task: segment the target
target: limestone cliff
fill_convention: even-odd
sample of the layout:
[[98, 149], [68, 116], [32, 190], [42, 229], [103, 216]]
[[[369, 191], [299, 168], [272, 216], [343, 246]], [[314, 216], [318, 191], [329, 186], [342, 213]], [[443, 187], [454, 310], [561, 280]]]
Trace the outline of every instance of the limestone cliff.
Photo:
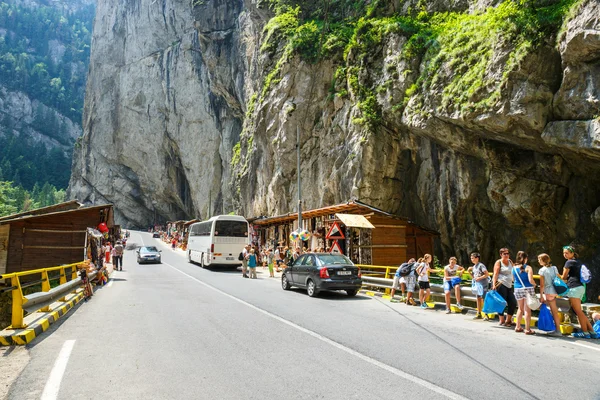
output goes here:
[[236, 1], [210, 0], [186, 2], [139, 0], [125, 4], [112, 0], [100, 0], [96, 19], [84, 120], [84, 140], [74, 162], [70, 194], [82, 200], [115, 202], [120, 222], [141, 226], [153, 222], [155, 204], [161, 220], [237, 211], [248, 216], [276, 214], [295, 210], [296, 188], [295, 137], [299, 127], [301, 136], [303, 194], [305, 207], [312, 208], [355, 198], [405, 216], [440, 232], [439, 256], [459, 255], [465, 262], [469, 251], [478, 250], [492, 263], [500, 246], [527, 250], [533, 255], [546, 250], [560, 264], [561, 244], [574, 243], [593, 266], [600, 265], [598, 242], [600, 235], [600, 121], [599, 87], [600, 71], [600, 7], [595, 0], [483, 1], [413, 1], [363, 2], [355, 7], [347, 1]]

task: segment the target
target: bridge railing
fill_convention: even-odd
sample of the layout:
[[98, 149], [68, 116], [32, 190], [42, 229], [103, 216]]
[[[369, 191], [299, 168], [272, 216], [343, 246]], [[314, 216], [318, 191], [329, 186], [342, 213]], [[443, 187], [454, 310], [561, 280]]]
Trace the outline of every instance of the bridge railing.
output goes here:
[[[71, 264], [53, 267], [0, 275], [0, 280], [10, 280], [10, 286], [2, 288], [0, 288], [0, 293], [12, 292], [11, 326], [13, 329], [22, 328], [26, 328], [24, 321], [25, 312], [31, 313], [39, 310], [44, 311], [50, 311], [49, 306], [57, 300], [62, 301], [66, 301], [65, 295], [71, 292], [75, 292], [77, 288], [81, 285], [81, 279], [78, 275], [77, 270], [82, 267], [87, 266], [88, 262], [79, 262]], [[23, 289], [41, 284], [41, 292], [36, 292], [25, 295]], [[51, 282], [58, 280], [58, 286], [52, 288]], [[39, 275], [40, 279], [30, 280], [34, 275]], [[91, 280], [96, 273], [87, 275]]]

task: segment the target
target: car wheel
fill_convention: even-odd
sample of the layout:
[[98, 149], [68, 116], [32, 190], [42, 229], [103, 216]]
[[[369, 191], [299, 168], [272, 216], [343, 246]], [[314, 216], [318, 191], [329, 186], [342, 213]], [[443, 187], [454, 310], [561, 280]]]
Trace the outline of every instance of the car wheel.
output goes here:
[[346, 292], [349, 297], [353, 297], [357, 295], [358, 291], [357, 289], [352, 289], [354, 290], [346, 290]]
[[281, 280], [281, 282], [283, 290], [288, 290], [292, 287], [291, 286], [285, 274], [283, 274]]
[[200, 262], [200, 266], [201, 268], [205, 268], [204, 259], [204, 253], [202, 253], [201, 256]]
[[141, 261], [138, 257], [137, 262], [139, 264], [141, 264]]
[[314, 281], [310, 280], [308, 280], [307, 285], [307, 292], [309, 296], [309, 297], [313, 297], [317, 296], [318, 292], [318, 290]]

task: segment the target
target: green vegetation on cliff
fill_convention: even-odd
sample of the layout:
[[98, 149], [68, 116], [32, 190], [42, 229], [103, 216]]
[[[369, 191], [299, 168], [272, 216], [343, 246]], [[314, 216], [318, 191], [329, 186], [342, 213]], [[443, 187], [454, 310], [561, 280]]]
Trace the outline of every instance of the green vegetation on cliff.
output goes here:
[[[362, 114], [355, 122], [365, 124], [371, 131], [381, 122], [382, 114], [377, 95], [386, 91], [386, 85], [377, 88], [371, 77], [381, 71], [369, 71], [369, 63], [380, 55], [386, 38], [393, 34], [405, 37], [405, 42], [398, 52], [397, 61], [416, 62], [421, 65], [411, 86], [407, 89], [403, 98], [391, 99], [397, 111], [402, 111], [411, 97], [415, 97], [414, 108], [425, 107], [425, 99], [432, 94], [441, 93], [441, 101], [438, 105], [443, 111], [464, 113], [488, 110], [496, 104], [509, 73], [514, 71], [526, 56], [544, 44], [553, 45], [550, 41], [555, 38], [565, 17], [577, 0], [557, 0], [549, 5], [540, 5], [534, 0], [506, 0], [496, 7], [491, 7], [482, 12], [470, 14], [454, 12], [428, 13], [424, 7], [410, 11], [405, 15], [391, 14], [383, 7], [384, 2], [368, 2], [345, 0], [318, 2], [304, 2], [289, 0], [271, 0], [270, 5], [277, 15], [265, 26], [262, 49], [274, 55], [279, 46], [279, 57], [265, 80], [261, 95], [261, 100], [280, 79], [281, 68], [294, 55], [311, 64], [326, 58], [336, 60], [341, 66], [337, 73], [335, 87], [339, 95], [351, 94]], [[393, 73], [396, 65], [387, 65], [393, 79], [399, 79], [398, 73]], [[403, 71], [408, 75], [414, 71]]]
[[92, 25], [95, 10], [93, 4], [71, 14], [56, 7], [40, 4], [35, 7], [20, 6], [15, 0], [4, 0], [0, 5], [0, 83], [11, 89], [26, 92], [30, 97], [38, 100], [80, 124], [88, 63], [89, 59]]

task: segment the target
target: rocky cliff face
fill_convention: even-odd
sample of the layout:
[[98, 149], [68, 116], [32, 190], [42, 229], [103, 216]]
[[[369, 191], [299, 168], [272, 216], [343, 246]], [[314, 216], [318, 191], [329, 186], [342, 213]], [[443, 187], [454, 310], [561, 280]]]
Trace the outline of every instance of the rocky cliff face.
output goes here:
[[84, 134], [81, 150], [76, 153], [70, 190], [71, 197], [94, 202], [110, 201], [116, 205], [117, 220], [128, 225], [143, 226], [152, 223], [156, 212], [160, 221], [207, 215], [209, 209], [231, 211], [232, 190], [229, 184], [231, 152], [239, 137], [244, 117], [246, 71], [251, 60], [253, 44], [247, 40], [257, 35], [252, 17], [241, 1], [216, 1], [194, 2], [139, 0], [124, 3], [110, 0], [98, 2], [92, 45], [92, 53], [84, 115]]
[[[74, 163], [71, 196], [86, 200], [115, 202], [121, 222], [143, 226], [153, 221], [153, 201], [162, 220], [235, 210], [249, 216], [277, 214], [293, 210], [296, 199], [295, 129], [300, 129], [304, 205], [309, 208], [345, 201], [352, 197], [405, 216], [440, 232], [440, 256], [458, 254], [466, 261], [468, 251], [480, 250], [491, 263], [499, 247], [549, 253], [560, 264], [561, 244], [576, 243], [584, 256], [599, 266], [600, 208], [599, 140], [600, 10], [597, 1], [542, 0], [526, 13], [513, 1], [390, 1], [383, 7], [374, 6], [340, 33], [324, 33], [328, 18], [348, 21], [352, 16], [334, 0], [324, 23], [311, 25], [308, 16], [320, 11], [315, 2], [271, 1], [278, 4], [299, 5], [302, 13], [274, 14], [261, 3], [211, 0], [187, 3], [141, 0], [123, 4], [110, 0], [98, 2], [84, 121], [84, 141]], [[543, 25], [560, 13], [568, 13], [563, 26]], [[537, 26], [529, 24], [534, 16], [545, 16]], [[320, 45], [316, 57], [310, 46]]]

